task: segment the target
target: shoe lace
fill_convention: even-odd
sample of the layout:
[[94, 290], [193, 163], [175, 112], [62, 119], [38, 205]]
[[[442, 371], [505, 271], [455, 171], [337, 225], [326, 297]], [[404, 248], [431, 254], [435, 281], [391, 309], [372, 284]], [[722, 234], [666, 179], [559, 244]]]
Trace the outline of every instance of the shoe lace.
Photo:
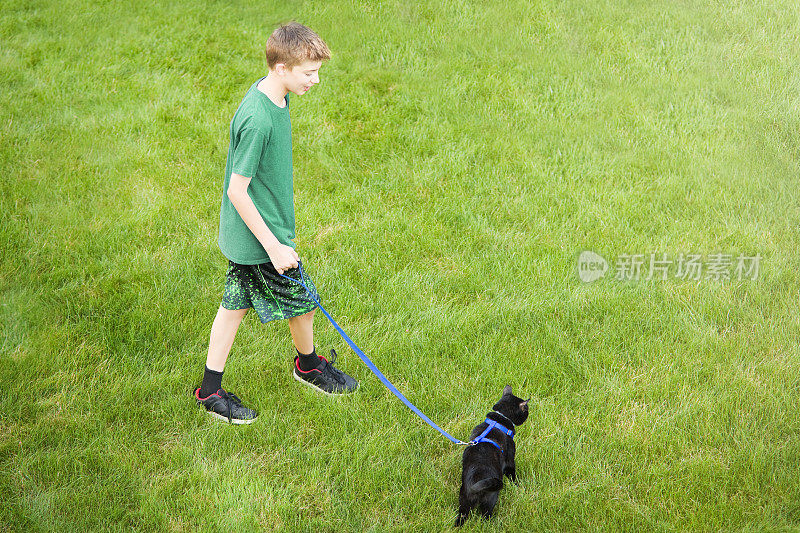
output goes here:
[[225, 400], [227, 409], [228, 417], [228, 421], [231, 423], [232, 419], [233, 407], [241, 407], [241, 400], [234, 394], [223, 389], [219, 395]]
[[338, 356], [335, 350], [331, 349], [331, 357], [326, 366], [328, 372], [338, 383], [343, 384], [346, 382], [343, 372], [334, 366]]

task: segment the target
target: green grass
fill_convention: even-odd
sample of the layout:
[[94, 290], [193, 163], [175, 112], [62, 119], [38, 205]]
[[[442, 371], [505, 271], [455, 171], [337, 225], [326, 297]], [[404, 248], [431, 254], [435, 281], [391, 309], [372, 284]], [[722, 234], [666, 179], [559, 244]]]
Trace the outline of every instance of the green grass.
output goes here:
[[[265, 72], [262, 45], [275, 25], [295, 18], [317, 30], [334, 50], [318, 88], [292, 102], [298, 247], [332, 314], [396, 385], [431, 418], [457, 437], [466, 438], [508, 382], [531, 401], [532, 414], [517, 436], [520, 485], [505, 487], [493, 522], [470, 521], [464, 531], [787, 531], [800, 529], [799, 231], [800, 15], [792, 2], [449, 2], [424, 4], [328, 2], [57, 2], [8, 0], [0, 18], [0, 529], [58, 531], [96, 529], [172, 530], [409, 531], [447, 530], [455, 517], [461, 453], [391, 396], [321, 318], [317, 322], [317, 346], [339, 348], [343, 367], [363, 383], [352, 398], [328, 399], [296, 386], [289, 373], [292, 351], [287, 326], [245, 319], [226, 369], [225, 385], [262, 413], [257, 424], [241, 428], [215, 423], [194, 407], [189, 392], [200, 379], [211, 322], [219, 302], [226, 263], [215, 244], [229, 121], [246, 88]], [[758, 280], [579, 281], [575, 259], [586, 248], [611, 258], [627, 253], [730, 253], [763, 256]]]

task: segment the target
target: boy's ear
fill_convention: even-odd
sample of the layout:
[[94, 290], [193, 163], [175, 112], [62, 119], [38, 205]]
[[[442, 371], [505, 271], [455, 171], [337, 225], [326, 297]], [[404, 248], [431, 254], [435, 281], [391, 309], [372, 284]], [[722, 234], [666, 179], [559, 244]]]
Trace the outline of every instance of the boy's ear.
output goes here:
[[276, 73], [280, 75], [284, 75], [286, 73], [287, 69], [285, 64], [283, 63], [276, 63], [273, 68], [273, 69]]

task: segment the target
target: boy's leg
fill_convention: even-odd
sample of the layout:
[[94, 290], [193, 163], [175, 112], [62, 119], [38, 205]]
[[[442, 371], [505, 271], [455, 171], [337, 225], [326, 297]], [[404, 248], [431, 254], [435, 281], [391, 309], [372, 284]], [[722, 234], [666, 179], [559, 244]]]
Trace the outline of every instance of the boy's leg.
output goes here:
[[222, 374], [236, 334], [243, 318], [249, 309], [229, 310], [220, 306], [211, 329], [207, 359], [202, 386], [195, 390], [195, 398], [213, 417], [235, 424], [248, 424], [254, 421], [258, 416], [256, 412], [243, 406], [237, 397], [221, 388]]
[[225, 309], [221, 305], [212, 325], [210, 337], [206, 366], [211, 370], [218, 372], [224, 371], [224, 367], [240, 324], [249, 309], [231, 310]]
[[290, 332], [295, 347], [298, 355], [297, 364], [300, 370], [305, 371], [310, 371], [318, 367], [322, 361], [316, 354], [313, 339], [313, 322], [315, 309], [305, 314], [288, 319]]
[[288, 319], [290, 332], [295, 347], [299, 354], [310, 354], [314, 352], [313, 331], [313, 326], [314, 316], [316, 308], [308, 313]]

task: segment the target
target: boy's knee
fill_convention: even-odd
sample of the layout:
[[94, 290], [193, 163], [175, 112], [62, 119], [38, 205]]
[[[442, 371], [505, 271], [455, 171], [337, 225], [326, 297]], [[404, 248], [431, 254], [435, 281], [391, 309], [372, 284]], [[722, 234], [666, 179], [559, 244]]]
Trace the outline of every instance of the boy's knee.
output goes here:
[[249, 308], [234, 310], [230, 310], [222, 306], [218, 310], [217, 316], [218, 318], [227, 322], [234, 321], [241, 321], [249, 310]]
[[315, 313], [316, 309], [315, 309], [307, 313], [290, 318], [289, 321], [294, 323], [301, 322], [308, 322], [312, 321]]

